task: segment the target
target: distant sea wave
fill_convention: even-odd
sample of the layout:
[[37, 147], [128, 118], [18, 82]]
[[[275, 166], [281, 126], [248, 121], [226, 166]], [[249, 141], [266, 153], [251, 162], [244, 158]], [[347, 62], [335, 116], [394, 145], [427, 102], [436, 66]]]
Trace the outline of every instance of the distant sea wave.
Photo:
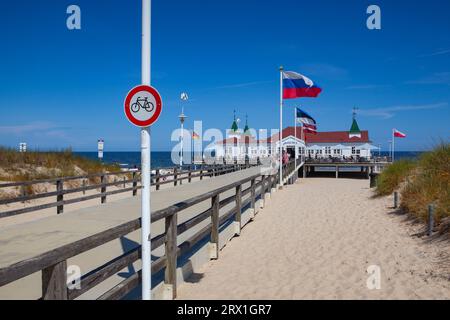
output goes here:
[[[103, 161], [109, 164], [120, 164], [125, 167], [129, 167], [131, 168], [135, 166], [140, 167], [140, 152], [104, 152], [104, 156]], [[171, 159], [171, 152], [151, 152], [151, 162], [152, 168], [163, 168], [174, 167], [176, 164], [173, 163]], [[395, 160], [404, 159], [414, 159], [420, 156], [422, 152], [404, 151], [395, 152]], [[97, 152], [75, 152], [73, 153], [90, 159], [98, 159]], [[381, 156], [389, 156], [389, 152], [385, 152], [381, 151]], [[378, 152], [374, 152], [374, 156], [378, 156]]]

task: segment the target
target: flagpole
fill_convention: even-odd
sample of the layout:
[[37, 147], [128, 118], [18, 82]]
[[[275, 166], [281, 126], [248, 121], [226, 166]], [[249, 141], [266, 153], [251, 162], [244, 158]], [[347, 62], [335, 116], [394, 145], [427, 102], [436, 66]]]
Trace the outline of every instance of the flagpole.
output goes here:
[[296, 141], [297, 143], [297, 109], [298, 108], [294, 107], [294, 126], [295, 144], [295, 151], [294, 155], [295, 161], [295, 170], [297, 167], [297, 151], [298, 147]]
[[394, 152], [395, 148], [395, 139], [394, 130], [396, 129], [392, 129], [392, 163], [394, 162], [394, 158], [395, 158], [394, 154], [395, 150]]
[[[302, 122], [301, 131], [301, 140], [302, 140], [304, 144], [304, 148], [303, 161], [305, 161], [306, 157], [306, 144], [304, 138], [304, 127]], [[305, 169], [304, 167], [303, 169]]]
[[283, 186], [283, 180], [282, 176], [283, 172], [282, 167], [283, 167], [282, 156], [282, 123], [283, 111], [282, 113], [283, 107], [283, 81], [282, 83], [283, 77], [283, 66], [280, 66], [280, 117], [280, 122], [279, 143], [279, 160], [280, 164], [279, 169], [279, 185], [281, 189]]

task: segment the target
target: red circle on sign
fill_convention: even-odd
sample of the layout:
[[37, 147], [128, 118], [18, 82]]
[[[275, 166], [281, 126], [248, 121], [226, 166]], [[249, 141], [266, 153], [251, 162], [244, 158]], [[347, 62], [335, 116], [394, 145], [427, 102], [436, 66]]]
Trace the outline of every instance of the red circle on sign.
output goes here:
[[[139, 85], [130, 90], [125, 98], [124, 107], [125, 114], [128, 120], [133, 124], [139, 127], [147, 127], [153, 124], [159, 117], [161, 113], [162, 109], [162, 100], [160, 95], [158, 91], [154, 88], [150, 86], [146, 85]], [[152, 116], [148, 119], [144, 120], [140, 120], [136, 118], [132, 115], [131, 108], [130, 104], [131, 100], [135, 94], [142, 91], [146, 91], [154, 98], [156, 103], [155, 110]]]

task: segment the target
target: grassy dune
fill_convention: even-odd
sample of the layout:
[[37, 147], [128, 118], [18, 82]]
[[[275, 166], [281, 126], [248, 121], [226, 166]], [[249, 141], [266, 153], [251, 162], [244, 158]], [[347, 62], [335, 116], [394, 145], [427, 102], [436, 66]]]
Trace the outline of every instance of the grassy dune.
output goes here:
[[105, 172], [113, 172], [120, 171], [120, 167], [113, 165], [107, 165], [103, 164], [99, 161], [84, 158], [73, 154], [71, 150], [67, 149], [60, 152], [40, 152], [30, 151], [25, 153], [21, 153], [13, 149], [4, 148], [0, 147], [0, 181], [23, 181], [80, 175]]
[[450, 220], [450, 144], [443, 143], [430, 152], [425, 153], [416, 161], [398, 161], [392, 165], [379, 176], [378, 185], [376, 191], [377, 195], [386, 195], [390, 194], [395, 190], [399, 190], [401, 198], [401, 207], [410, 214], [425, 222], [427, 218], [428, 208], [428, 204], [434, 203], [436, 210], [435, 209], [436, 222], [439, 224], [445, 221], [446, 229]]

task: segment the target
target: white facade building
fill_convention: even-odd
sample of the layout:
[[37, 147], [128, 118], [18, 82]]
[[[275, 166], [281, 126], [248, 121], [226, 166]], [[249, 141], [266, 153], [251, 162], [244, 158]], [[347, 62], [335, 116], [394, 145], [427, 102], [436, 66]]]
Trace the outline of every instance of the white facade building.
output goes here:
[[[377, 148], [371, 145], [369, 138], [368, 131], [361, 131], [354, 117], [350, 131], [318, 132], [316, 134], [306, 133], [302, 134], [302, 127], [288, 127], [283, 130], [282, 148], [292, 157], [299, 158], [303, 156], [307, 158], [322, 159], [326, 158], [330, 159], [351, 160], [363, 159], [370, 160], [372, 156], [372, 150]], [[249, 134], [250, 131], [247, 124], [242, 134], [238, 128], [236, 121], [234, 121], [228, 138], [219, 142], [214, 145], [215, 157], [218, 160], [234, 161], [235, 160], [254, 159], [271, 156], [278, 156], [279, 144], [279, 137], [278, 133], [267, 139], [259, 140]]]

